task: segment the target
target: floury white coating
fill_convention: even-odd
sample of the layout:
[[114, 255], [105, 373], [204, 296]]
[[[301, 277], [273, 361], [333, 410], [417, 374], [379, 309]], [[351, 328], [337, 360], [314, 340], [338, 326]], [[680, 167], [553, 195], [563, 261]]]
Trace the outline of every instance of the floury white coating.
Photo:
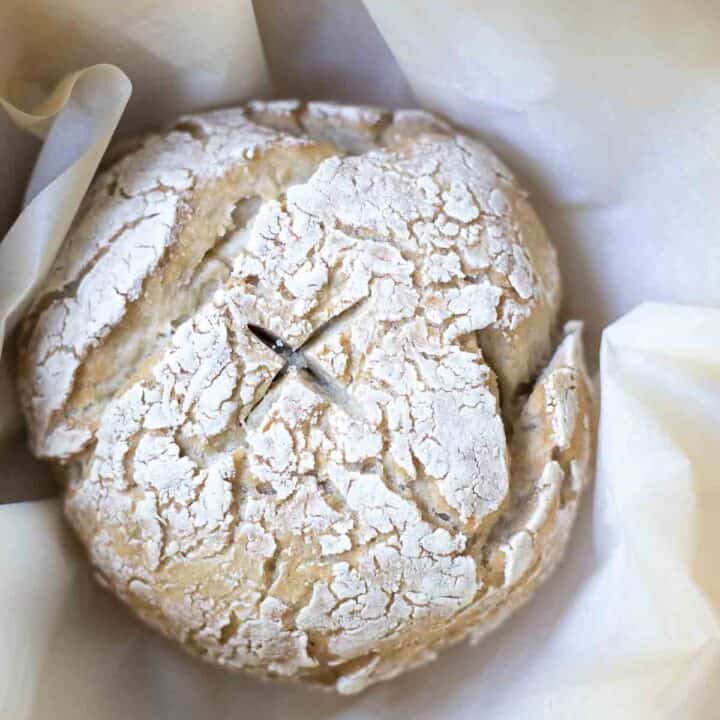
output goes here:
[[[269, 677], [289, 677], [351, 693], [433, 658], [436, 650], [467, 635], [481, 635], [523, 602], [561, 556], [591, 462], [591, 408], [577, 325], [569, 325], [557, 351], [551, 352], [560, 288], [555, 254], [515, 178], [485, 147], [423, 113], [284, 101], [184, 118], [167, 134], [153, 136], [98, 178], [24, 328], [20, 361], [20, 389], [35, 452], [66, 465], [66, 513], [86, 545], [100, 578], [145, 620], [207, 660]], [[290, 366], [247, 329], [249, 324], [264, 328], [303, 352], [333, 382], [319, 383], [300, 366]]]

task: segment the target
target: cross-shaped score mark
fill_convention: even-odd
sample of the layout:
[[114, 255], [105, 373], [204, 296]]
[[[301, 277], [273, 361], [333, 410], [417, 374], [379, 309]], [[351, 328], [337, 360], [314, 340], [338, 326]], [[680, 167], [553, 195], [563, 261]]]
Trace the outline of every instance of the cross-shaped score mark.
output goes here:
[[306, 374], [311, 380], [317, 391], [327, 399], [343, 408], [351, 416], [358, 418], [360, 415], [352, 398], [345, 388], [312, 357], [303, 350], [309, 341], [317, 339], [320, 333], [315, 332], [303, 345], [295, 349], [278, 335], [256, 324], [248, 323], [247, 327], [249, 332], [267, 347], [281, 357], [285, 362], [271, 384], [275, 384], [283, 378], [291, 367]]

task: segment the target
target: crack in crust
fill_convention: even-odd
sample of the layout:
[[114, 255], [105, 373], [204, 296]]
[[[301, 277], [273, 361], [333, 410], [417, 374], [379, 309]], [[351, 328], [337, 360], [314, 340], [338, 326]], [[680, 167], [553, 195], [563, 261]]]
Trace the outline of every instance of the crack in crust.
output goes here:
[[[65, 509], [104, 581], [147, 622], [206, 660], [263, 676], [293, 678], [351, 693], [433, 658], [437, 650], [465, 636], [482, 636], [528, 598], [562, 554], [591, 465], [592, 407], [577, 324], [570, 324], [554, 354], [551, 345], [560, 292], [555, 253], [515, 178], [485, 147], [425, 113], [282, 100], [183, 118], [167, 133], [145, 138], [98, 177], [25, 325], [20, 348], [20, 392], [36, 453], [67, 465]], [[247, 324], [265, 327], [304, 353], [328, 388], [321, 388], [254, 338]]]

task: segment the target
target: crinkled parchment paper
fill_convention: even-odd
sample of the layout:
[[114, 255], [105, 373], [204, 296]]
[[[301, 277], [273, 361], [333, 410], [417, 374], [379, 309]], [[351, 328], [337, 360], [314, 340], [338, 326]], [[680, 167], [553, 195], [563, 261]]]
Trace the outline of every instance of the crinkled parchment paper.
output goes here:
[[[720, 574], [715, 558], [720, 542], [720, 255], [720, 123], [720, 6], [715, 1], [608, 0], [600, 5], [551, 0], [545, 3], [409, 0], [302, 0], [246, 0], [97, 1], [3, 0], [0, 11], [0, 235], [0, 316], [5, 342], [0, 380], [0, 500], [26, 500], [0, 506], [0, 720], [105, 720], [197, 717], [464, 719], [676, 718], [710, 720], [719, 716]], [[57, 499], [26, 501], [49, 491], [48, 470], [25, 453], [11, 394], [12, 327], [49, 264], [119, 120], [119, 137], [168, 123], [178, 113], [271, 94], [270, 77], [279, 93], [389, 104], [426, 106], [483, 135], [523, 177], [561, 253], [568, 313], [587, 320], [591, 365], [600, 358], [601, 415], [596, 485], [587, 497], [564, 564], [533, 601], [479, 646], [453, 648], [432, 665], [350, 699], [279, 685], [265, 685], [203, 665], [145, 629], [92, 581], [86, 562], [63, 523]]]

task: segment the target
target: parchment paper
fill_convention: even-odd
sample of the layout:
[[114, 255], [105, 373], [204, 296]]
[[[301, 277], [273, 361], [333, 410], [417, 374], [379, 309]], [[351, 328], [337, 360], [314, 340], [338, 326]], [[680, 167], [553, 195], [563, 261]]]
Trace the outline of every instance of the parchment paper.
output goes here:
[[[398, 106], [418, 101], [481, 133], [525, 179], [561, 253], [568, 311], [588, 321], [592, 362], [601, 329], [644, 299], [720, 306], [720, 223], [715, 207], [720, 181], [719, 143], [720, 59], [714, 49], [720, 26], [717, 4], [609, 0], [596, 8], [562, 1], [493, 3], [367, 0], [332, 2], [259, 1], [256, 8], [271, 73], [263, 60], [251, 5], [238, 0], [202, 4], [191, 0], [114, 2], [5, 1], [0, 11], [0, 84], [14, 121], [47, 138], [26, 192], [26, 205], [0, 246], [0, 317], [12, 323], [50, 261], [127, 101], [119, 135], [164, 124], [180, 112], [269, 93], [269, 74], [284, 94], [331, 95]], [[93, 582], [81, 551], [64, 526], [56, 499], [0, 505], [0, 716], [1, 720], [200, 718], [447, 718], [451, 720], [537, 718], [716, 718], [720, 693], [718, 680], [720, 577], [714, 559], [720, 538], [720, 309], [650, 303], [642, 305], [604, 331], [600, 375], [602, 404], [596, 485], [584, 505], [565, 563], [529, 605], [478, 647], [455, 647], [434, 664], [356, 698], [343, 699], [293, 687], [266, 685], [204, 666], [146, 630]], [[6, 430], [0, 453], [0, 498], [37, 496], [48, 473], [28, 460], [13, 426], [9, 382], [0, 375], [0, 423]], [[18, 212], [35, 143], [0, 114], [0, 221], [10, 222]], [[64, 81], [66, 73], [104, 62]]]

